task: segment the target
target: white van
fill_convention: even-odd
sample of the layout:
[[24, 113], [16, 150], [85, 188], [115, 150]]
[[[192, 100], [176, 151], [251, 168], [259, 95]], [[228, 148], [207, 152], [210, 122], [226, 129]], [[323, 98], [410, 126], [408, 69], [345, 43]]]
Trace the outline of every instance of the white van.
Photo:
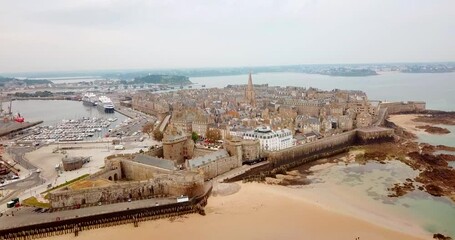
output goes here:
[[126, 148], [122, 145], [115, 145], [114, 148], [116, 150], [123, 150]]

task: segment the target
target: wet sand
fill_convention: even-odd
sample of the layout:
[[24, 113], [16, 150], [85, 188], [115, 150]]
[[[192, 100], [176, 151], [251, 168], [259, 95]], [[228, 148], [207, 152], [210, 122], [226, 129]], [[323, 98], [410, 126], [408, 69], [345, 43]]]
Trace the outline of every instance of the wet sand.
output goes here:
[[[155, 221], [141, 222], [138, 229], [130, 225], [124, 225], [81, 232], [79, 236], [66, 235], [50, 238], [51, 239], [75, 239], [79, 240], [90, 239], [206, 239], [304, 239], [354, 239], [358, 237], [369, 240], [380, 239], [398, 239], [402, 240], [421, 239], [430, 239], [429, 234], [425, 234], [419, 229], [412, 226], [407, 226], [389, 219], [391, 223], [388, 227], [377, 225], [376, 218], [366, 215], [355, 216], [342, 209], [334, 209], [344, 205], [335, 202], [331, 209], [316, 200], [319, 196], [324, 198], [325, 194], [319, 195], [317, 191], [305, 191], [308, 189], [297, 189], [281, 186], [255, 183], [240, 184], [240, 191], [227, 196], [218, 195], [210, 198], [206, 210], [207, 216], [193, 214], [174, 219], [166, 219]], [[394, 225], [395, 231], [389, 228]], [[334, 202], [336, 199], [328, 200]]]
[[401, 115], [391, 115], [389, 116], [389, 120], [397, 125], [414, 134], [420, 133], [424, 133], [424, 131], [425, 130], [416, 128], [416, 126], [419, 126], [430, 125], [427, 123], [416, 122], [412, 120], [416, 118], [420, 115], [416, 114], [403, 114]]

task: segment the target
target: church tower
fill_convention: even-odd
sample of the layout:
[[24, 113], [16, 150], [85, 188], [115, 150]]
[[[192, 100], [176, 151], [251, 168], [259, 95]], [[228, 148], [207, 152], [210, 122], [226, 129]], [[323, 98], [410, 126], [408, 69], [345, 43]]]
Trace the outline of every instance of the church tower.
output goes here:
[[248, 83], [247, 87], [245, 91], [245, 98], [247, 103], [254, 107], [256, 107], [256, 99], [253, 85], [252, 81], [252, 77], [250, 72], [249, 76]]

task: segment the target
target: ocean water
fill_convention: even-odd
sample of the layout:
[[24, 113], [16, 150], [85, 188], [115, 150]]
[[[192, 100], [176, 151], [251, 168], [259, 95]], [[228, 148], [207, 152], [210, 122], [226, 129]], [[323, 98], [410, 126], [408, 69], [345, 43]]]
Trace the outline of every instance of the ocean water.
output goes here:
[[450, 167], [455, 168], [455, 161], [450, 161], [452, 162], [448, 162], [449, 166], [452, 166]]
[[[427, 101], [427, 109], [433, 109], [451, 111], [455, 111], [455, 72], [447, 73], [431, 73], [425, 74], [421, 73], [417, 74], [386, 72], [379, 75], [363, 77], [335, 77], [315, 74], [293, 73], [262, 73], [253, 75], [253, 84], [268, 84], [272, 86], [290, 86], [313, 87], [325, 90], [339, 89], [358, 90], [365, 91], [371, 100], [402, 101], [414, 100]], [[239, 75], [235, 76], [197, 77], [189, 78], [196, 85], [206, 85], [207, 88], [212, 87], [217, 87], [221, 88], [231, 84], [246, 84], [248, 79], [248, 75]]]
[[439, 135], [437, 134], [431, 134], [423, 132], [421, 132], [417, 134], [420, 142], [428, 143], [434, 145], [443, 145], [455, 147], [455, 126], [445, 125], [435, 125], [442, 128], [446, 128], [451, 132], [448, 134]]
[[377, 209], [372, 211], [381, 213], [386, 216], [392, 215], [401, 219], [405, 219], [417, 224], [430, 233], [442, 233], [450, 236], [455, 237], [455, 204], [449, 199], [445, 197], [434, 197], [427, 193], [417, 190], [400, 197], [394, 198], [388, 197], [388, 188], [392, 187], [395, 183], [404, 183], [406, 178], [413, 178], [419, 174], [406, 165], [398, 161], [391, 161], [386, 164], [381, 164], [373, 161], [362, 165], [357, 164], [341, 165], [337, 165], [314, 172], [310, 179], [316, 188], [327, 189], [332, 189], [336, 188], [338, 192], [350, 193], [348, 197], [344, 197], [343, 194], [339, 194], [340, 201], [349, 201], [353, 198], [362, 203], [361, 209]]

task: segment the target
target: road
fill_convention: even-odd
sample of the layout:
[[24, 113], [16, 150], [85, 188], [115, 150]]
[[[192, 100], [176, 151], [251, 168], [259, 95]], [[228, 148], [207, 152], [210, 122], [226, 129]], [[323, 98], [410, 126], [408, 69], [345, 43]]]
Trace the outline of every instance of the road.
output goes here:
[[[26, 146], [23, 147], [11, 145], [5, 150], [17, 164], [30, 171], [30, 174], [22, 179], [5, 184], [2, 188], [5, 194], [5, 196], [0, 199], [0, 212], [6, 210], [6, 203], [16, 197], [20, 197], [20, 200], [36, 195], [47, 189], [47, 187], [46, 180], [41, 177], [39, 172], [36, 172], [39, 168], [31, 163], [24, 157], [26, 153], [35, 150], [35, 148]], [[130, 119], [130, 121], [127, 125], [121, 126], [117, 129], [115, 129], [111, 132], [111, 136], [116, 136], [120, 137], [122, 142], [136, 144], [137, 146], [143, 135], [142, 133], [136, 133], [141, 131], [144, 124], [148, 122], [154, 123], [157, 119], [155, 117], [127, 108], [123, 108], [122, 111], [128, 111], [128, 114], [136, 117], [134, 119]], [[9, 140], [4, 144], [10, 145], [13, 140]], [[62, 179], [59, 181], [67, 181]]]
[[[13, 198], [17, 197], [28, 190], [29, 190], [44, 183], [46, 181], [40, 177], [40, 173], [36, 172], [38, 168], [29, 162], [24, 158], [25, 153], [33, 150], [33, 147], [18, 147], [12, 146], [14, 147], [8, 147], [7, 152], [12, 157], [15, 162], [30, 171], [30, 175], [23, 179], [19, 180], [6, 184], [3, 188], [5, 190], [10, 190], [10, 192], [3, 197], [0, 201], [0, 206], [4, 205]], [[34, 194], [31, 191], [30, 194]]]

